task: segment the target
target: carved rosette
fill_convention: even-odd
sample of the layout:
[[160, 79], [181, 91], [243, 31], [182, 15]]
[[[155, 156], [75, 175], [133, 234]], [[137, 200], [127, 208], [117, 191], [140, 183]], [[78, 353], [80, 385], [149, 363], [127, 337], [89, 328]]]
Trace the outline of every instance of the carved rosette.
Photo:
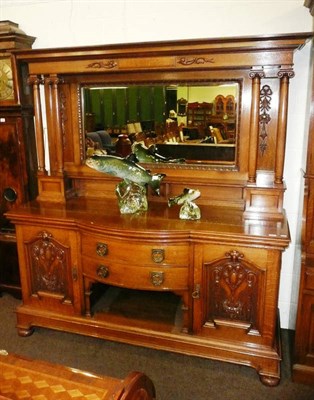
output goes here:
[[35, 239], [27, 244], [30, 261], [32, 281], [32, 293], [37, 293], [41, 291], [47, 292], [51, 292], [55, 294], [66, 295], [66, 288], [68, 257], [69, 250], [56, 241], [51, 234], [44, 231], [41, 231]]
[[251, 325], [251, 327], [256, 327], [257, 303], [259, 284], [259, 271], [248, 263], [244, 261], [244, 255], [235, 250], [233, 250], [225, 254], [225, 258], [212, 264], [206, 264], [207, 276], [208, 298], [206, 321], [213, 321], [216, 319], [224, 319], [245, 322]]

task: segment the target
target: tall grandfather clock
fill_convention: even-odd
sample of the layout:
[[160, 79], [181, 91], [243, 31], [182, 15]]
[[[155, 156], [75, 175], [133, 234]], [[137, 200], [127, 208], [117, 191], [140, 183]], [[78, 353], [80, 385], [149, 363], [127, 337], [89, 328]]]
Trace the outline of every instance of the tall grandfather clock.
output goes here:
[[5, 291], [18, 295], [20, 290], [17, 254], [14, 228], [4, 216], [5, 212], [36, 196], [36, 184], [35, 180], [36, 170], [36, 150], [34, 136], [32, 101], [32, 95], [26, 81], [27, 72], [26, 65], [17, 65], [12, 55], [15, 49], [31, 48], [35, 38], [27, 35], [19, 28], [18, 24], [8, 21], [0, 21], [0, 205], [0, 292]]

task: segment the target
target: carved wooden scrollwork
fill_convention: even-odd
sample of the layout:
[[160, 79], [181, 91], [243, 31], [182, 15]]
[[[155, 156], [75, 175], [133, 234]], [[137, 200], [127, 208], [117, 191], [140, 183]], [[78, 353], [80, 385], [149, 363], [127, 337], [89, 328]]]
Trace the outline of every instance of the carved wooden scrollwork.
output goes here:
[[110, 69], [114, 68], [118, 65], [116, 61], [114, 60], [109, 60], [105, 62], [103, 61], [99, 61], [91, 63], [87, 65], [87, 68], [98, 69]]
[[213, 321], [216, 319], [224, 319], [248, 323], [252, 327], [256, 327], [257, 321], [257, 301], [261, 277], [262, 272], [248, 262], [244, 260], [244, 255], [236, 250], [233, 250], [225, 254], [225, 258], [210, 264], [205, 264], [206, 270], [206, 286], [208, 291], [207, 295], [208, 301], [206, 305], [207, 309], [205, 317], [206, 321]]
[[65, 93], [62, 91], [61, 90], [59, 95], [60, 103], [60, 114], [61, 128], [62, 138], [63, 148], [65, 149], [67, 145], [66, 140], [65, 128], [67, 119], [67, 99]]
[[179, 57], [181, 58], [177, 59], [177, 63], [185, 66], [189, 66], [194, 64], [199, 65], [197, 64], [215, 63], [214, 59], [212, 58], [209, 59], [204, 57], [194, 57], [190, 58], [184, 57]]
[[251, 110], [250, 133], [250, 154], [248, 174], [248, 181], [252, 183], [256, 181], [257, 160], [258, 146], [259, 122], [260, 93], [260, 89], [261, 79], [265, 77], [265, 73], [263, 68], [256, 66], [251, 69], [249, 76], [252, 80], [252, 89]]
[[67, 270], [69, 254], [69, 249], [57, 242], [49, 232], [41, 231], [34, 240], [27, 244], [30, 264], [32, 272], [32, 293], [37, 293], [41, 291], [49, 292], [66, 296], [67, 294]]
[[259, 118], [260, 128], [259, 136], [260, 138], [260, 142], [259, 146], [261, 154], [263, 155], [266, 150], [267, 146], [267, 136], [268, 138], [267, 130], [267, 126], [271, 119], [269, 112], [271, 108], [271, 101], [272, 97], [271, 97], [273, 93], [269, 85], [264, 85], [261, 90], [260, 93], [260, 114]]

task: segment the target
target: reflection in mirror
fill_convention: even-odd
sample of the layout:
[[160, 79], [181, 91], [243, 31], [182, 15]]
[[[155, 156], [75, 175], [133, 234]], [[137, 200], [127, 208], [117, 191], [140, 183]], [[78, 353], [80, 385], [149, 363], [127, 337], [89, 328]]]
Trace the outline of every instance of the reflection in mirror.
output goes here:
[[148, 148], [154, 145], [154, 151], [166, 159], [180, 159], [185, 163], [208, 163], [235, 164], [237, 146], [239, 83], [229, 81], [198, 85], [175, 84], [171, 85], [137, 85], [106, 87], [83, 87], [84, 116], [83, 120], [87, 152], [91, 154], [96, 151], [105, 154], [114, 154], [124, 157], [131, 152], [131, 145], [139, 142]]

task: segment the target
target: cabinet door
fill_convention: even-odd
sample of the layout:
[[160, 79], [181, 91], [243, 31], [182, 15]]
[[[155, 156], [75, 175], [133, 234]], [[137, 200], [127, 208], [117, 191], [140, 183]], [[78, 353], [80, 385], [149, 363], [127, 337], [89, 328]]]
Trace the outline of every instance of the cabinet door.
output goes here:
[[59, 229], [41, 226], [25, 226], [17, 225], [16, 228], [19, 256], [20, 270], [23, 300], [24, 305], [43, 309], [46, 310], [72, 314], [81, 311], [79, 269], [77, 252], [78, 240], [76, 232], [64, 229]]
[[199, 334], [221, 339], [221, 338], [257, 343], [265, 345], [272, 345], [275, 334], [280, 264], [281, 256], [280, 251], [255, 248], [248, 248], [242, 247], [232, 248], [221, 245], [212, 245], [197, 248], [195, 254], [196, 267], [195, 271], [194, 306], [194, 331]]
[[0, 179], [1, 209], [1, 219], [3, 213], [9, 210], [14, 206], [22, 203], [26, 199], [25, 190], [27, 180], [22, 130], [22, 117], [1, 117], [0, 124], [0, 162], [1, 170]]
[[294, 380], [301, 383], [313, 383], [314, 373], [314, 261], [309, 256], [302, 266], [301, 273], [301, 279], [299, 299], [298, 312], [296, 328], [295, 353], [294, 357], [293, 376]]
[[313, 293], [309, 294], [304, 294], [301, 296], [302, 304], [300, 312], [303, 316], [302, 323], [302, 330], [298, 331], [299, 336], [296, 345], [298, 352], [297, 357], [297, 363], [306, 365], [311, 368], [312, 376], [314, 372], [314, 298]]

